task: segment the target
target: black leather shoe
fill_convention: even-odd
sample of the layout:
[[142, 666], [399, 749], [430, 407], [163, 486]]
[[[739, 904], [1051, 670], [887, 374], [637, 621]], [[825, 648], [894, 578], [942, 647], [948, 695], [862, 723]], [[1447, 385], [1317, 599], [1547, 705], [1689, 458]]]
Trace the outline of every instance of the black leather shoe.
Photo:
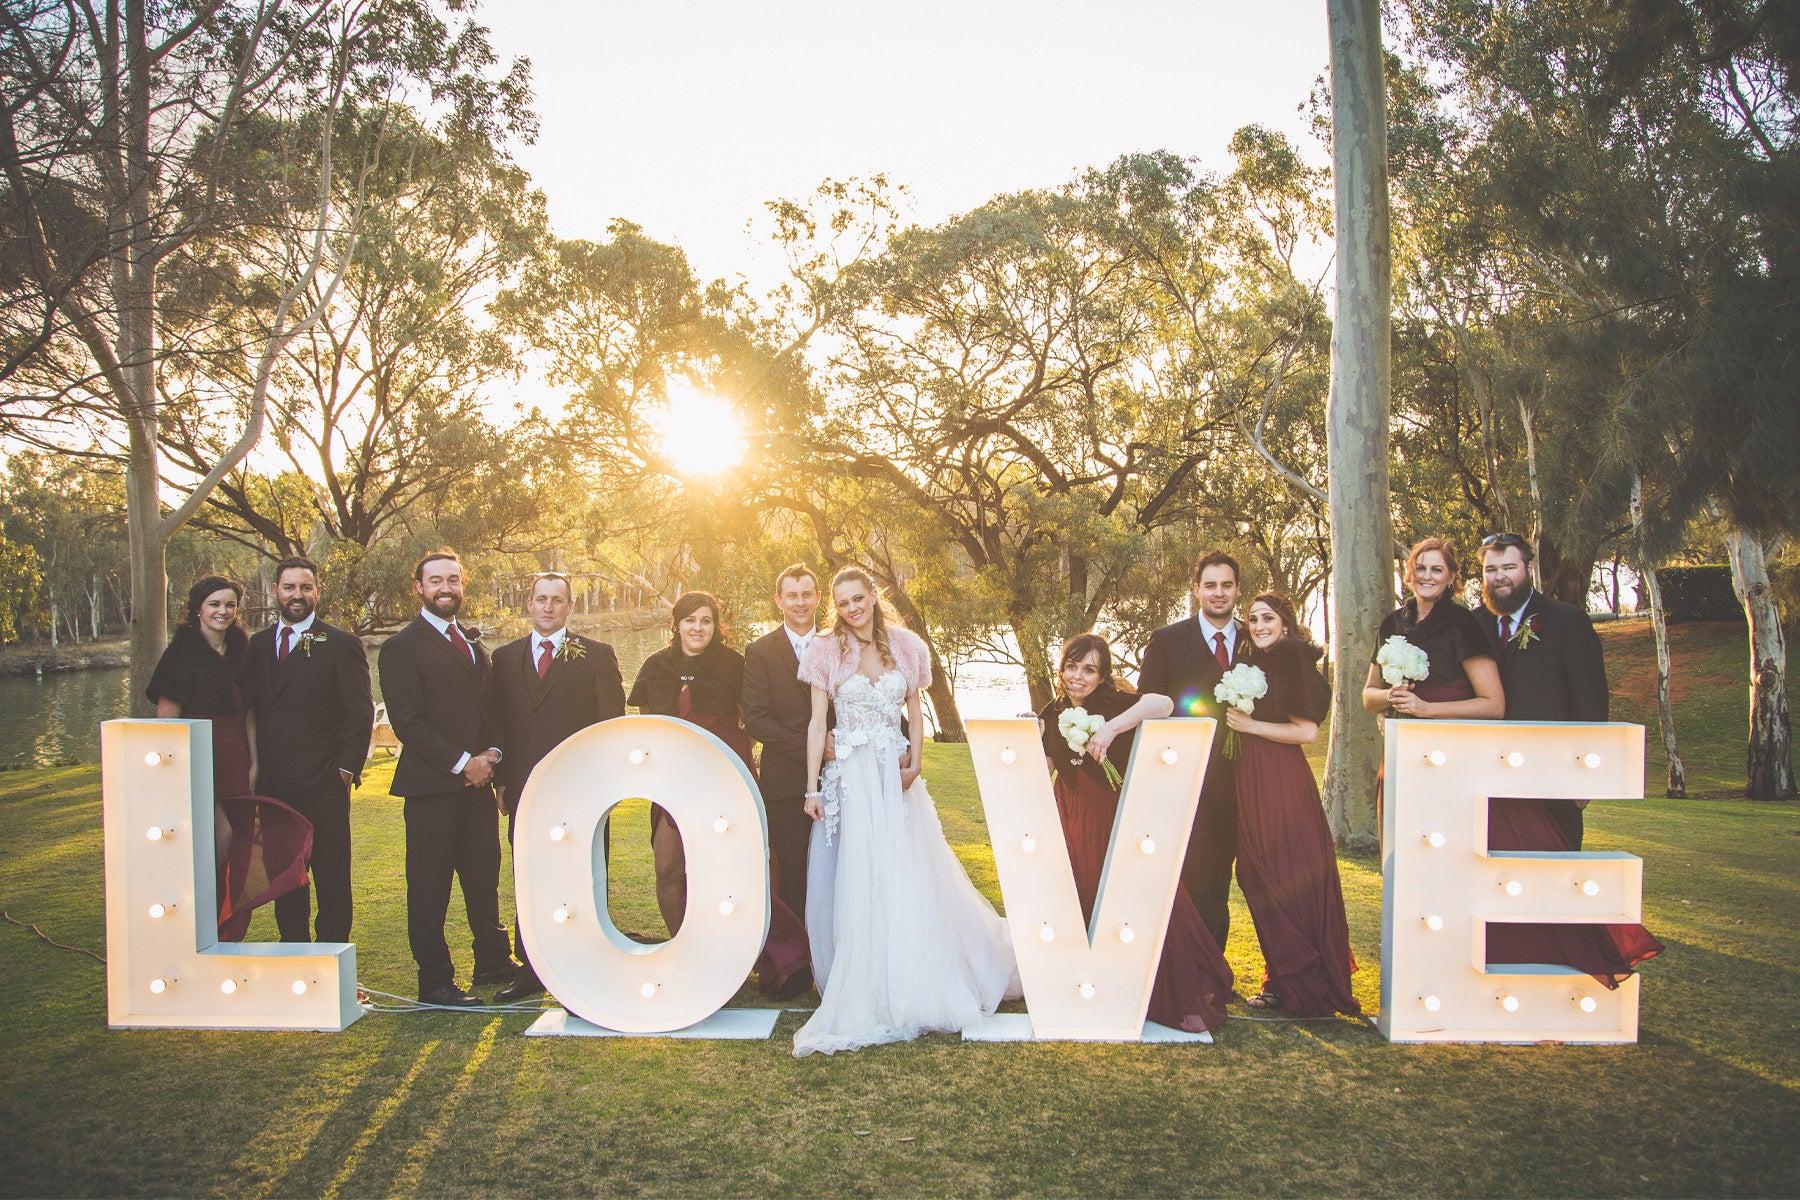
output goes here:
[[522, 966], [509, 960], [506, 964], [495, 967], [478, 969], [473, 975], [472, 986], [479, 987], [499, 985], [509, 985], [514, 982]]
[[543, 993], [546, 989], [534, 972], [528, 968], [522, 968], [515, 979], [506, 987], [497, 992], [494, 999], [496, 1003], [510, 1003]]
[[469, 994], [453, 983], [449, 983], [427, 992], [421, 993], [418, 1000], [422, 1004], [450, 1008], [464, 1008], [480, 1006], [484, 1003], [479, 996]]

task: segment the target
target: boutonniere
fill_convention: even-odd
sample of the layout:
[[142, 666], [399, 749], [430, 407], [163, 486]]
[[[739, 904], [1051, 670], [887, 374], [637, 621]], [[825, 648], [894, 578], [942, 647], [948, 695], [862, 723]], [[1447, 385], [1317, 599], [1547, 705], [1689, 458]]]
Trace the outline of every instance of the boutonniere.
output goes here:
[[571, 637], [566, 637], [553, 656], [557, 660], [569, 660], [583, 658], [586, 654], [586, 649]]
[[309, 630], [299, 635], [295, 643], [295, 649], [303, 651], [309, 659], [314, 643], [321, 644], [326, 642], [326, 637], [323, 633]]
[[1515, 650], [1525, 650], [1533, 641], [1542, 640], [1541, 627], [1541, 618], [1535, 614], [1522, 622], [1511, 638]]
[[483, 630], [479, 627], [458, 625], [466, 641], [472, 644], [480, 642], [483, 636]]

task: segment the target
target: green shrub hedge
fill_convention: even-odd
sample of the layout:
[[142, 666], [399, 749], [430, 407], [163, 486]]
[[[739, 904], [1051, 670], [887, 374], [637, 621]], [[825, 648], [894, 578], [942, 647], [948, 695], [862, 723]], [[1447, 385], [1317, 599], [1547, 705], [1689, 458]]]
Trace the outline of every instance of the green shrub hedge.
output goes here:
[[1720, 563], [1696, 566], [1664, 567], [1657, 572], [1667, 619], [1671, 622], [1701, 620], [1744, 620], [1744, 612], [1734, 590], [1729, 567]]

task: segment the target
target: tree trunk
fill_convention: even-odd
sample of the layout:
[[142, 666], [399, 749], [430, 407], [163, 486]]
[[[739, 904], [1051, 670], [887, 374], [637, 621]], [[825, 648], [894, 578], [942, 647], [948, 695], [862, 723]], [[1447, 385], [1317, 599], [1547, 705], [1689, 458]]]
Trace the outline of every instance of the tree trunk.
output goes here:
[[1595, 560], [1591, 548], [1566, 546], [1547, 533], [1540, 533], [1536, 540], [1538, 548], [1537, 567], [1537, 586], [1546, 595], [1574, 606], [1585, 612], [1589, 609], [1588, 598]]
[[1785, 642], [1778, 609], [1771, 591], [1764, 550], [1759, 540], [1747, 531], [1732, 528], [1726, 539], [1735, 590], [1744, 606], [1748, 623], [1751, 660], [1746, 796], [1753, 800], [1783, 800], [1796, 798], [1796, 785], [1791, 756], [1791, 721], [1787, 702]]
[[[1645, 516], [1640, 475], [1634, 474], [1631, 496], [1631, 513], [1638, 550], [1638, 567], [1650, 605], [1658, 668], [1658, 691], [1659, 723], [1668, 764], [1666, 796], [1673, 798], [1685, 798], [1685, 772], [1678, 748], [1670, 694], [1671, 663], [1666, 628], [1665, 613], [1654, 563], [1647, 551], [1645, 532]], [[1615, 559], [1614, 586], [1616, 596], [1618, 567]]]
[[[1394, 604], [1388, 568], [1392, 544], [1389, 468], [1391, 257], [1381, 13], [1378, 0], [1327, 0], [1330, 33], [1336, 254], [1336, 311], [1331, 344], [1331, 383], [1328, 401], [1329, 507], [1332, 549], [1331, 588], [1337, 607], [1332, 639], [1334, 693], [1342, 700], [1360, 693], [1379, 623]], [[1384, 749], [1378, 727], [1358, 705], [1340, 702], [1332, 707], [1324, 800], [1336, 840], [1359, 850], [1378, 846], [1374, 788]]]

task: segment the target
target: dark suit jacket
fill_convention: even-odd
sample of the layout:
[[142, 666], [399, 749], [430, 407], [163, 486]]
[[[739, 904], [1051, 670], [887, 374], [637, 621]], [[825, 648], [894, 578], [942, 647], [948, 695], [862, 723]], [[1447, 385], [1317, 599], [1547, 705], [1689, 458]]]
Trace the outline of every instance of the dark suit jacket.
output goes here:
[[[596, 723], [625, 714], [625, 697], [615, 649], [605, 643], [570, 633], [565, 634], [565, 654], [552, 659], [546, 676], [540, 681], [531, 652], [532, 634], [496, 649], [483, 694], [487, 733], [504, 757], [496, 770], [496, 783], [506, 788], [507, 811], [513, 810], [534, 767], [568, 736]], [[578, 657], [566, 654], [570, 645], [581, 648]]]
[[467, 781], [453, 769], [464, 754], [478, 754], [493, 744], [484, 729], [480, 694], [490, 666], [488, 651], [478, 642], [473, 642], [474, 662], [421, 616], [388, 639], [379, 652], [379, 672], [390, 724], [403, 747], [389, 793], [404, 797], [459, 791]]
[[311, 793], [341, 794], [340, 769], [359, 779], [368, 753], [373, 717], [370, 676], [365, 650], [357, 635], [315, 619], [311, 629], [314, 639], [293, 649], [279, 664], [275, 659], [275, 625], [250, 636], [246, 682], [248, 699], [256, 714], [260, 792], [278, 799]]
[[[1214, 691], [1223, 674], [1198, 618], [1191, 616], [1154, 631], [1142, 655], [1138, 690], [1169, 696], [1175, 703], [1175, 716], [1213, 716], [1223, 722], [1223, 711], [1214, 697]], [[1233, 665], [1243, 661], [1249, 644], [1247, 629], [1242, 622], [1235, 620]]]
[[746, 647], [742, 707], [744, 726], [751, 737], [763, 745], [758, 776], [765, 802], [787, 801], [802, 802], [810, 783], [806, 779], [807, 732], [811, 713], [811, 687], [797, 678], [798, 660], [784, 626], [780, 626]]
[[[1600, 722], [1609, 719], [1609, 694], [1601, 643], [1587, 614], [1571, 605], [1547, 597], [1535, 591], [1520, 614], [1522, 625], [1535, 628], [1528, 645], [1519, 648], [1517, 633], [1498, 648], [1498, 663], [1505, 696], [1506, 720]], [[1490, 612], [1481, 616], [1492, 637], [1498, 638], [1497, 618]]]

